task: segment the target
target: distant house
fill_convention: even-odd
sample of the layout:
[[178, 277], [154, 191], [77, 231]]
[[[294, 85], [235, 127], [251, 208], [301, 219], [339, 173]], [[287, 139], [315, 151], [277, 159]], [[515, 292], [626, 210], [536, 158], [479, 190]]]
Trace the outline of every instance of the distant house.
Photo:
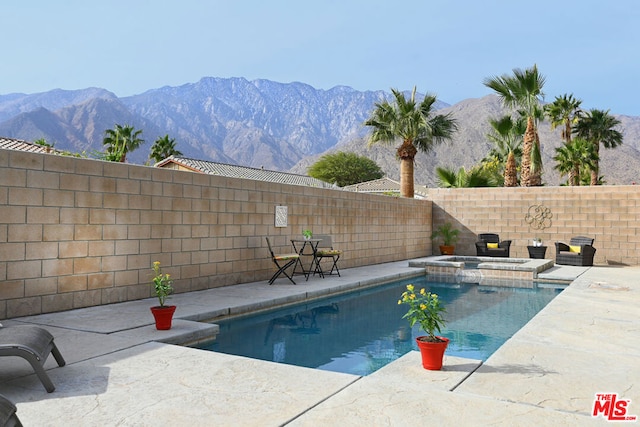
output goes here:
[[[371, 193], [392, 195], [396, 196], [400, 196], [400, 183], [387, 177], [383, 177], [375, 180], [364, 182], [343, 187], [343, 190], [348, 191], [364, 193]], [[414, 189], [414, 198], [422, 199], [427, 197], [427, 186], [420, 186], [416, 185]]]
[[290, 173], [235, 165], [199, 160], [176, 156], [172, 156], [154, 165], [156, 167], [180, 170], [184, 170], [212, 175], [216, 175], [233, 178], [240, 178], [256, 180], [277, 183], [323, 188], [338, 188], [333, 185], [312, 177]]
[[11, 150], [32, 152], [37, 153], [54, 154], [59, 152], [51, 147], [44, 146], [32, 143], [27, 141], [16, 139], [10, 138], [0, 137], [0, 149], [7, 149]]

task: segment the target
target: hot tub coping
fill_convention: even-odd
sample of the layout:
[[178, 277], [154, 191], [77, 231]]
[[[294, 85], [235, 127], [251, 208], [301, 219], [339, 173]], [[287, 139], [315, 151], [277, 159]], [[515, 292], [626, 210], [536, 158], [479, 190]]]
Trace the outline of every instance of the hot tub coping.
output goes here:
[[531, 272], [533, 280], [537, 278], [538, 273], [542, 272], [554, 266], [554, 261], [545, 259], [511, 258], [484, 257], [472, 256], [449, 255], [443, 256], [434, 256], [411, 261], [409, 263], [409, 267], [448, 267], [464, 269], [466, 262], [478, 263], [478, 268], [480, 271], [485, 270], [495, 270]]

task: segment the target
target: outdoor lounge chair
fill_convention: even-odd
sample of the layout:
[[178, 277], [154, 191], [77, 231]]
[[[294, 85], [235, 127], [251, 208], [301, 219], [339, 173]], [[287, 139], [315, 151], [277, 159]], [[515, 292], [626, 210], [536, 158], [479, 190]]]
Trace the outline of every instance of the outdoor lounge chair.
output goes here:
[[500, 241], [499, 234], [491, 233], [478, 234], [479, 240], [475, 243], [477, 252], [477, 256], [502, 257], [510, 257], [510, 246], [512, 242], [511, 240]]
[[0, 395], [0, 427], [22, 427], [22, 424], [18, 418], [16, 414], [17, 409], [15, 405], [4, 396]]
[[16, 325], [18, 326], [0, 327], [0, 356], [18, 356], [23, 358], [29, 362], [48, 393], [54, 392], [55, 387], [44, 369], [44, 365], [51, 352], [60, 367], [64, 366], [66, 362], [54, 342], [54, 337], [46, 330], [40, 327], [32, 325]]
[[[321, 240], [317, 247], [316, 255], [318, 262], [318, 267], [321, 260], [325, 258], [330, 258], [333, 262], [330, 272], [328, 274], [329, 275], [333, 274], [334, 269], [339, 277], [340, 273], [337, 264], [337, 262], [342, 254], [342, 251], [333, 248], [332, 241], [331, 237], [327, 235], [319, 235], [315, 237]], [[322, 274], [327, 274], [327, 273], [322, 272]]]
[[277, 267], [278, 270], [276, 271], [269, 281], [269, 285], [272, 285], [277, 278], [283, 273], [294, 285], [296, 284], [292, 277], [286, 271], [286, 269], [300, 261], [299, 260], [299, 254], [294, 253], [280, 254], [274, 254], [270, 241], [270, 240], [267, 236], [266, 239], [267, 243], [272, 260]]
[[593, 266], [593, 261], [596, 250], [593, 246], [594, 238], [582, 236], [571, 237], [569, 245], [561, 242], [555, 242], [556, 252], [556, 264], [579, 266]]

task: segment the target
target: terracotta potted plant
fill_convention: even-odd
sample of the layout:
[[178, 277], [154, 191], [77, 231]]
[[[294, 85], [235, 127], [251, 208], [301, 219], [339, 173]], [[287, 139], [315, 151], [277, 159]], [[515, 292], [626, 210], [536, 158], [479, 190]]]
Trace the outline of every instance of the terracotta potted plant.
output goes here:
[[155, 320], [156, 329], [161, 330], [167, 330], [171, 328], [172, 322], [172, 318], [176, 309], [176, 305], [164, 305], [167, 298], [173, 291], [172, 284], [173, 282], [169, 274], [164, 274], [162, 273], [159, 261], [154, 261], [152, 268], [154, 272], [153, 283], [155, 293], [159, 301], [159, 305], [150, 308]]
[[455, 245], [458, 239], [459, 230], [454, 228], [450, 222], [448, 222], [434, 230], [431, 236], [432, 239], [442, 238], [442, 245], [438, 246], [442, 255], [453, 255], [455, 251]]
[[421, 326], [419, 327], [428, 335], [416, 337], [416, 342], [421, 353], [423, 368], [430, 370], [440, 370], [442, 367], [444, 354], [449, 342], [448, 338], [435, 335], [436, 331], [440, 333], [441, 329], [444, 325], [445, 321], [442, 316], [446, 311], [438, 297], [438, 295], [427, 291], [423, 288], [416, 294], [414, 285], [409, 284], [397, 304], [407, 304], [410, 310], [402, 317], [408, 319], [411, 328], [417, 323]]

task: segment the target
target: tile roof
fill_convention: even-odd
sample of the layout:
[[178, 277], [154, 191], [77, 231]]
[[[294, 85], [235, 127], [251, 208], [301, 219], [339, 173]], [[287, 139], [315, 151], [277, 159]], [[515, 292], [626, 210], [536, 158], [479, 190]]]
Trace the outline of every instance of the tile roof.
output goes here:
[[250, 179], [262, 181], [322, 188], [337, 188], [333, 185], [312, 177], [290, 173], [221, 163], [175, 156], [172, 156], [154, 165], [157, 167], [168, 167], [175, 165], [197, 172], [228, 177]]
[[39, 153], [51, 153], [55, 151], [51, 147], [47, 147], [32, 143], [27, 141], [16, 139], [10, 138], [0, 137], [0, 149], [8, 149], [12, 150], [32, 152]]
[[[369, 193], [391, 193], [400, 194], [400, 183], [387, 177], [384, 177], [379, 179], [351, 185], [342, 188], [346, 191]], [[416, 198], [423, 198], [427, 196], [427, 188], [424, 186], [415, 185], [414, 192]]]

